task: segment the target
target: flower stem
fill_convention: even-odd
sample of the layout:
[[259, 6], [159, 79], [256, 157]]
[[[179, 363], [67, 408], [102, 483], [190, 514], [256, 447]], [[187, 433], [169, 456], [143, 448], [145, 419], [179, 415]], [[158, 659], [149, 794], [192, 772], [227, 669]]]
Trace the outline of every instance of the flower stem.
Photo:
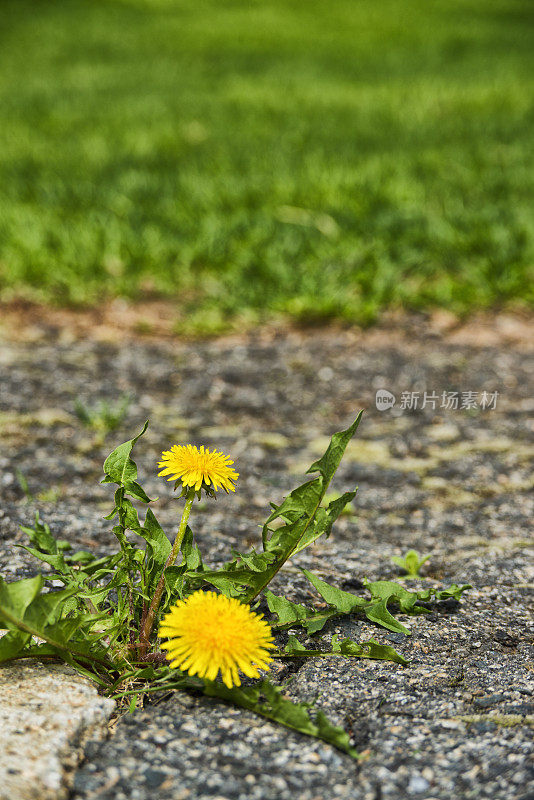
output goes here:
[[186, 531], [187, 525], [195, 495], [195, 490], [191, 487], [186, 496], [186, 500], [178, 531], [170, 553], [167, 559], [157, 584], [155, 592], [141, 627], [140, 637], [139, 652], [140, 656], [146, 655], [149, 643], [150, 635], [153, 627], [155, 616], [159, 607], [164, 588], [164, 578], [167, 567], [174, 565], [178, 554]]

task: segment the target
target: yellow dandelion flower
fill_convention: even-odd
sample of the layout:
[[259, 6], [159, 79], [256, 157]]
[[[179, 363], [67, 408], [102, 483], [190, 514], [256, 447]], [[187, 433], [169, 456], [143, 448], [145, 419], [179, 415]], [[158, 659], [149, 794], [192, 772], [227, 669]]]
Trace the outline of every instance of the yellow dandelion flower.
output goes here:
[[203, 446], [199, 448], [189, 444], [184, 446], [175, 445], [169, 450], [162, 453], [162, 460], [157, 464], [161, 469], [158, 476], [167, 476], [168, 481], [181, 481], [184, 490], [194, 488], [198, 493], [203, 487], [207, 493], [211, 494], [221, 488], [227, 492], [236, 490], [232, 481], [236, 481], [239, 475], [231, 466], [234, 462], [227, 456], [216, 450], [211, 451]]
[[271, 629], [261, 616], [250, 611], [249, 607], [232, 598], [200, 590], [183, 600], [177, 602], [163, 618], [158, 636], [171, 638], [160, 646], [168, 651], [167, 656], [171, 668], [179, 668], [191, 675], [214, 680], [220, 670], [224, 684], [229, 687], [240, 685], [239, 670], [248, 677], [259, 678], [258, 669], [269, 669], [269, 664], [272, 660], [268, 650], [274, 647]]

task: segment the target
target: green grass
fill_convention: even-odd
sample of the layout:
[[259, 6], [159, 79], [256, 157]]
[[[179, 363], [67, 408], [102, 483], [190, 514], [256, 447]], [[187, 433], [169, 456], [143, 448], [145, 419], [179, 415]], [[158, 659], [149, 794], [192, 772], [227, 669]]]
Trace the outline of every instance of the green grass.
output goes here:
[[236, 314], [253, 317], [283, 311], [304, 319], [339, 318], [367, 322], [383, 308], [444, 306], [460, 313], [476, 308], [533, 303], [534, 7], [526, 0], [146, 0], [4, 0], [0, 6], [0, 299], [21, 295], [44, 301], [74, 304], [99, 303], [105, 296], [171, 296], [190, 326], [214, 330]]

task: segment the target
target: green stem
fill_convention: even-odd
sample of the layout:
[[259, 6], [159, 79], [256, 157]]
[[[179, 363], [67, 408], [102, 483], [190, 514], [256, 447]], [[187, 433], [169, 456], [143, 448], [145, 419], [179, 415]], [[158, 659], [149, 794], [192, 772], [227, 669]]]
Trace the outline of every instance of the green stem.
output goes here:
[[195, 490], [191, 487], [186, 496], [186, 500], [180, 523], [178, 532], [169, 555], [164, 566], [140, 633], [140, 641], [139, 652], [140, 656], [146, 655], [149, 643], [150, 635], [153, 627], [155, 616], [159, 607], [164, 588], [164, 578], [167, 567], [174, 565], [183, 540], [195, 495]]

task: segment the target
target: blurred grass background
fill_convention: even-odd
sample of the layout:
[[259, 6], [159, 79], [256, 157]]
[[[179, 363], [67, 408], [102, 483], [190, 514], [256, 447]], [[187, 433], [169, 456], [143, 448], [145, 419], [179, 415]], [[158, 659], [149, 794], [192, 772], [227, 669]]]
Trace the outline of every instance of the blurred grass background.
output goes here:
[[0, 7], [0, 300], [21, 296], [40, 301], [73, 305], [96, 304], [110, 296], [174, 298], [184, 326], [204, 332], [217, 331], [236, 318], [261, 319], [266, 313], [283, 312], [305, 321], [339, 318], [366, 324], [383, 309], [445, 307], [459, 314], [478, 308], [533, 305], [534, 4], [525, 0], [181, 0], [2, 0]]

